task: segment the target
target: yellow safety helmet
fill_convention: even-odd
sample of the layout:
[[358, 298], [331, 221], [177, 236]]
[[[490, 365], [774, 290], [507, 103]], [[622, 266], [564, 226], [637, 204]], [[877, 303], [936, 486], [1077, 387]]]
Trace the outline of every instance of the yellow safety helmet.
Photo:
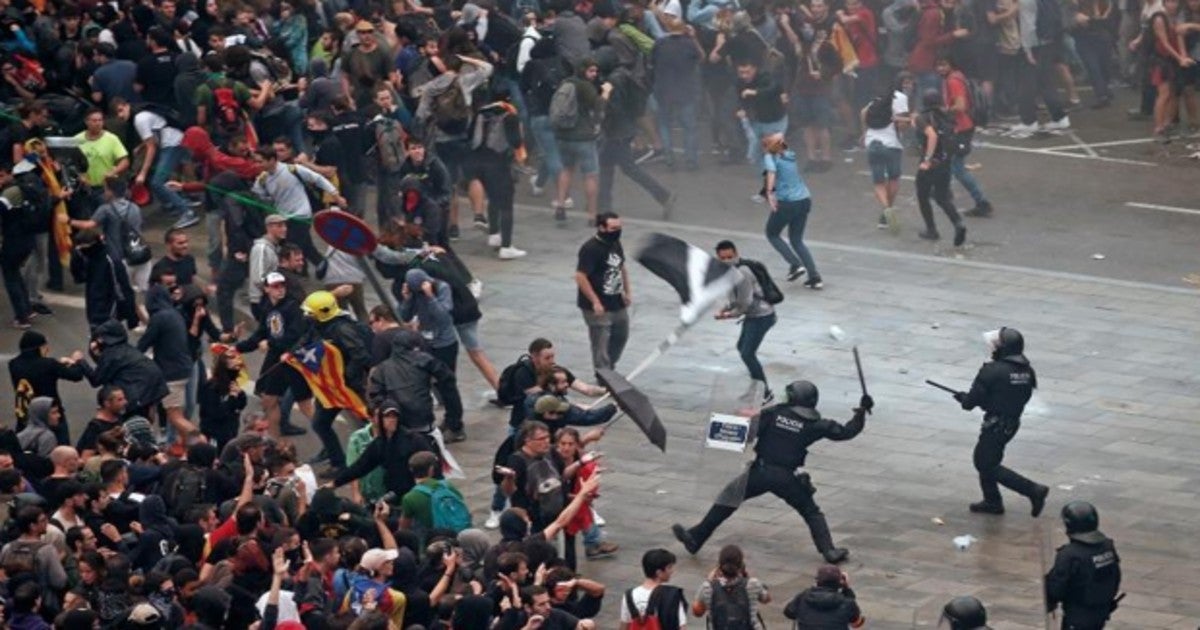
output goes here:
[[334, 295], [328, 291], [323, 290], [316, 291], [307, 296], [302, 306], [303, 312], [312, 317], [319, 323], [323, 323], [335, 317], [341, 313], [340, 308]]

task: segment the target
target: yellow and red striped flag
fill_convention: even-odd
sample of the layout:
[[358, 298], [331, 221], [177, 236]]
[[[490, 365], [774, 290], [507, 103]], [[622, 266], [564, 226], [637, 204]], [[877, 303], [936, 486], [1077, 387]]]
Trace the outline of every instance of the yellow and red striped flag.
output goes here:
[[341, 408], [356, 414], [360, 419], [366, 420], [369, 416], [366, 406], [360, 396], [346, 385], [344, 374], [344, 361], [340, 350], [333, 344], [327, 341], [321, 341], [301, 348], [296, 354], [289, 353], [284, 355], [283, 361], [298, 371], [305, 379], [311, 390], [321, 405], [328, 409]]

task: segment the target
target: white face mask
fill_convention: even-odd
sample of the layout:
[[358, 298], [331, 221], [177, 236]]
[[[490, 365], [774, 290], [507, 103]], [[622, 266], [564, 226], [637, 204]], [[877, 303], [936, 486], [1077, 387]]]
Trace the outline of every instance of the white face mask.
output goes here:
[[987, 346], [987, 352], [989, 356], [999, 347], [1000, 339], [1000, 331], [998, 328], [997, 330], [987, 331], [981, 334]]

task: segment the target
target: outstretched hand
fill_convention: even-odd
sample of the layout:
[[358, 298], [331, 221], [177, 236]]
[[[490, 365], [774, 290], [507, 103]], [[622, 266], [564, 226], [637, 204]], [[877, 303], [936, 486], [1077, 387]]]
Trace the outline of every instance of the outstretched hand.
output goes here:
[[874, 406], [874, 402], [872, 397], [868, 394], [864, 394], [861, 396], [860, 401], [859, 408], [870, 414]]

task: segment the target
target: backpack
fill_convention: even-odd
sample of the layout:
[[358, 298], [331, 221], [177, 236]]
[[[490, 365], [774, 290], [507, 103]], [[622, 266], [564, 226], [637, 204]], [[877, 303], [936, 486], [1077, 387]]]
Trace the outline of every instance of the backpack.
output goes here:
[[166, 121], [167, 126], [180, 131], [187, 129], [189, 125], [184, 122], [182, 116], [174, 109], [170, 107], [156, 103], [148, 102], [144, 102], [138, 104], [133, 107], [134, 115], [141, 112], [149, 112], [159, 116]]
[[243, 131], [244, 119], [241, 107], [237, 100], [234, 81], [226, 78], [222, 80], [210, 80], [208, 84], [213, 96], [213, 110], [210, 114], [214, 129], [223, 134], [230, 135], [235, 135]]
[[515, 362], [504, 368], [499, 377], [496, 393], [498, 401], [506, 405], [513, 405], [520, 404], [525, 399], [525, 392], [518, 390], [515, 382], [517, 371], [524, 369], [533, 370], [531, 359], [528, 354], [524, 354]]
[[23, 226], [30, 234], [48, 233], [54, 218], [54, 206], [44, 185], [37, 174], [18, 176], [16, 182], [22, 194], [23, 202], [20, 206], [11, 210], [21, 213]]
[[3, 568], [10, 579], [22, 574], [36, 574], [36, 555], [46, 543], [41, 541], [34, 542], [21, 540], [14, 540], [7, 544], [7, 550], [3, 558]]
[[1037, 0], [1036, 9], [1036, 25], [1035, 29], [1038, 39], [1042, 41], [1057, 42], [1061, 40], [1065, 29], [1062, 6], [1059, 0]]
[[462, 498], [454, 492], [445, 480], [438, 480], [437, 485], [432, 487], [422, 484], [415, 485], [413, 489], [429, 497], [432, 514], [432, 524], [434, 528], [451, 530], [457, 533], [472, 527], [471, 518], [469, 510]]
[[719, 580], [715, 579], [710, 580], [712, 593], [709, 618], [713, 630], [753, 630], [751, 611], [751, 605], [745, 579], [740, 578], [729, 583], [722, 585]]
[[885, 129], [893, 123], [893, 116], [892, 105], [893, 97], [891, 94], [875, 96], [870, 102], [867, 107], [865, 115], [865, 121], [868, 128], [873, 129]]
[[540, 516], [543, 523], [548, 523], [560, 514], [565, 505], [565, 496], [563, 490], [561, 476], [552, 463], [548, 456], [534, 459], [527, 456], [522, 452], [516, 451], [526, 462], [526, 484], [525, 493], [537, 507]]
[[192, 507], [203, 502], [206, 494], [206, 476], [204, 470], [185, 464], [165, 486], [162, 490], [162, 496], [172, 515], [181, 520]]
[[419, 56], [404, 74], [404, 81], [407, 88], [408, 96], [413, 99], [418, 99], [420, 95], [419, 89], [435, 77], [430, 67], [429, 59], [423, 56]]
[[433, 121], [440, 130], [448, 134], [460, 134], [466, 131], [472, 114], [470, 106], [466, 101], [466, 97], [457, 78], [444, 90], [433, 97]]
[[118, 212], [117, 216], [120, 224], [119, 228], [121, 236], [120, 246], [123, 259], [129, 266], [136, 266], [148, 262], [152, 257], [152, 250], [144, 241], [140, 232], [134, 228], [124, 215]]
[[520, 73], [517, 68], [521, 45], [527, 40], [534, 40], [536, 44], [536, 38], [530, 35], [526, 34], [509, 47], [504, 56], [504, 69], [507, 75], [511, 77], [518, 77]]
[[283, 59], [275, 55], [266, 49], [250, 49], [252, 61], [258, 61], [269, 73], [273, 81], [277, 84], [291, 84], [293, 77], [293, 72], [291, 66]]
[[398, 173], [406, 160], [406, 153], [404, 147], [404, 139], [405, 133], [402, 125], [396, 120], [378, 115], [372, 122], [375, 143], [370, 152], [374, 153], [384, 171], [390, 174]]
[[556, 89], [551, 99], [548, 116], [552, 129], [559, 131], [568, 131], [575, 128], [580, 122], [579, 99], [578, 101], [577, 87], [574, 81], [566, 80]]
[[783, 301], [784, 297], [782, 292], [770, 276], [769, 272], [764, 264], [756, 260], [741, 258], [737, 265], [749, 268], [755, 278], [761, 292], [761, 297], [768, 303], [772, 305], [777, 305]]
[[658, 609], [660, 589], [656, 588], [652, 591], [644, 612], [640, 615], [633, 599], [633, 588], [625, 592], [625, 604], [630, 616], [630, 621], [628, 625], [628, 630], [664, 630], [658, 616]]

